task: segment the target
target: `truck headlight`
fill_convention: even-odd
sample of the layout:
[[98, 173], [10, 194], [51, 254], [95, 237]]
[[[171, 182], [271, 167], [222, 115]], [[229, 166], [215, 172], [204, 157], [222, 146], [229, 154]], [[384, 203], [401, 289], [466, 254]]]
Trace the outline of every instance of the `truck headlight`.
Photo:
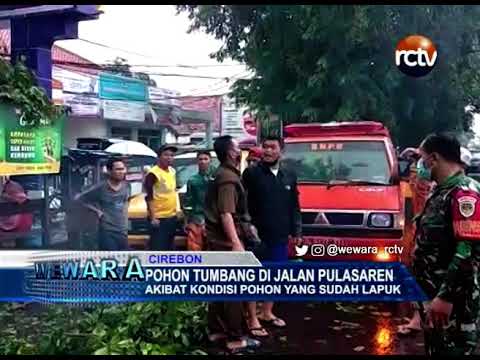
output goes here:
[[374, 213], [370, 215], [369, 224], [370, 226], [380, 228], [384, 228], [391, 227], [392, 225], [392, 214], [384, 213]]

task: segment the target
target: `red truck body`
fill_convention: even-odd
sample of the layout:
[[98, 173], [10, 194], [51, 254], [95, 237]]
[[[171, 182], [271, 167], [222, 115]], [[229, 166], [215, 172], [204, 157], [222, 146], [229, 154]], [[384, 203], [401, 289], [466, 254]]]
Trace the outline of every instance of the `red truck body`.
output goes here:
[[[378, 122], [345, 122], [341, 123], [288, 125], [284, 131], [286, 147], [284, 162], [287, 167], [291, 167], [297, 174], [298, 178], [302, 216], [304, 243], [309, 246], [309, 250], [302, 258], [321, 260], [356, 260], [397, 261], [408, 254], [401, 254], [404, 223], [404, 202], [401, 193], [396, 152], [391, 140], [388, 129]], [[290, 257], [295, 258], [300, 255], [292, 242], [289, 247]], [[317, 254], [324, 254], [316, 257], [312, 253], [312, 244]], [[334, 251], [328, 253], [328, 246], [334, 246]]]

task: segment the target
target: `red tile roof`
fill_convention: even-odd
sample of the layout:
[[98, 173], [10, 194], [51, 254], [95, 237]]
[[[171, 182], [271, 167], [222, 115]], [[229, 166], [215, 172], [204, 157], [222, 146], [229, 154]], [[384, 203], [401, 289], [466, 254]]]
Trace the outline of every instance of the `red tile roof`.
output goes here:
[[[97, 74], [99, 70], [95, 68], [96, 64], [76, 54], [62, 48], [56, 45], [53, 45], [52, 50], [52, 60], [56, 65], [64, 68], [87, 73], [93, 74]], [[10, 55], [11, 42], [10, 29], [0, 29], [0, 55], [3, 56]], [[85, 65], [83, 66], [76, 66], [76, 64]], [[90, 65], [92, 67], [86, 67]]]

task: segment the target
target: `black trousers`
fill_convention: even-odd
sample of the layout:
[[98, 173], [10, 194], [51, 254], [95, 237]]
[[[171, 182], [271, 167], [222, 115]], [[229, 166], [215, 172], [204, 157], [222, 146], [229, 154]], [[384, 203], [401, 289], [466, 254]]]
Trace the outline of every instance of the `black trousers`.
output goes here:
[[98, 243], [100, 251], [117, 251], [128, 250], [128, 231], [122, 232], [112, 231], [106, 230], [100, 226], [98, 232]]
[[172, 217], [159, 219], [160, 223], [158, 227], [150, 226], [150, 232], [151, 250], [162, 251], [169, 251], [174, 250], [174, 242], [178, 221], [176, 216]]
[[245, 334], [243, 324], [244, 326], [244, 308], [242, 302], [213, 302], [208, 304], [208, 326], [210, 334], [217, 333], [226, 333], [230, 341], [240, 340]]

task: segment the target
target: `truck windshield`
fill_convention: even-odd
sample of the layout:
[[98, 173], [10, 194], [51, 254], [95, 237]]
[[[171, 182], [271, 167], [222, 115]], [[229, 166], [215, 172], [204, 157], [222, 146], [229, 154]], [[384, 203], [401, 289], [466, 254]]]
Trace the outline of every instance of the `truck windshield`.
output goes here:
[[330, 142], [286, 143], [283, 165], [295, 171], [298, 177], [298, 182], [331, 183], [333, 182], [374, 183], [389, 185], [391, 180], [390, 168], [389, 166], [385, 145], [382, 141], [346, 141], [334, 142]]

